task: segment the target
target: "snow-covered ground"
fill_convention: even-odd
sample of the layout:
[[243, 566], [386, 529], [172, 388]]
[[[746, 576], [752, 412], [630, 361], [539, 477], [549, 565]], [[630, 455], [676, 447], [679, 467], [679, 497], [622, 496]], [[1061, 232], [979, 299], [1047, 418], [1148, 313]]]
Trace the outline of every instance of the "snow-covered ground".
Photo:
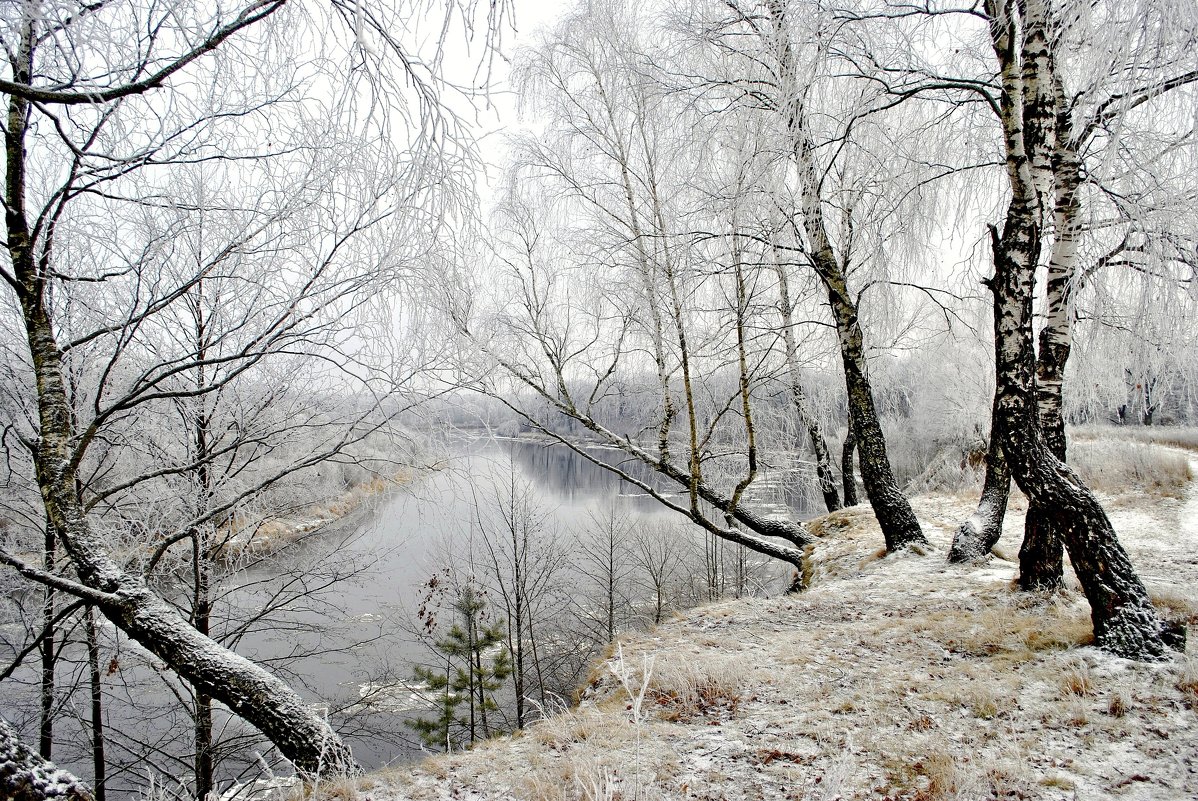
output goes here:
[[[626, 636], [609, 661], [597, 667], [580, 706], [466, 753], [436, 757], [416, 766], [370, 776], [357, 785], [363, 799], [811, 799], [1195, 799], [1198, 787], [1198, 648], [1166, 664], [1136, 664], [1092, 649], [1087, 603], [1076, 587], [1049, 601], [1013, 592], [1014, 562], [999, 557], [980, 567], [949, 566], [944, 560], [953, 530], [975, 501], [963, 495], [919, 497], [914, 505], [935, 548], [931, 553], [880, 556], [881, 536], [867, 506], [821, 518], [811, 589], [800, 596], [725, 602], [688, 612], [651, 632]], [[1198, 495], [1192, 483], [1181, 498], [1134, 493], [1104, 498], [1112, 519], [1151, 592], [1174, 614], [1192, 615], [1198, 604]], [[1017, 552], [1024, 506], [1014, 497], [1000, 551]]]

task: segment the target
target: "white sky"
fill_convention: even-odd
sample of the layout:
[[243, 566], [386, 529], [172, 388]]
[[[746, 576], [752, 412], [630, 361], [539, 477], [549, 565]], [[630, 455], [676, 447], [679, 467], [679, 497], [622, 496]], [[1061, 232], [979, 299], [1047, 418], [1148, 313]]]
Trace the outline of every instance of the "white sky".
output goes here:
[[521, 47], [535, 43], [538, 33], [553, 24], [573, 4], [567, 0], [509, 0], [513, 15], [508, 21], [511, 27], [503, 32], [502, 57], [494, 61], [492, 108], [481, 110], [478, 116], [479, 127], [475, 130], [481, 156], [489, 168], [485, 184], [479, 187], [485, 202], [500, 180], [499, 166], [504, 162], [506, 151], [503, 134], [520, 128], [516, 98], [508, 82], [509, 61]]

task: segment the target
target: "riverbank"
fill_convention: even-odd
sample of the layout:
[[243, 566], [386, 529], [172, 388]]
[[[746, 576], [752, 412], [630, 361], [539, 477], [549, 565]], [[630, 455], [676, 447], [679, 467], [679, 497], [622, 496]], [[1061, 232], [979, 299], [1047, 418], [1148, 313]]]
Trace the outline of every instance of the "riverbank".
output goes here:
[[[1050, 600], [1014, 592], [1015, 562], [999, 557], [980, 567], [951, 566], [944, 561], [953, 531], [974, 503], [967, 495], [932, 495], [913, 501], [935, 550], [928, 554], [879, 555], [881, 536], [869, 508], [857, 507], [814, 520], [812, 589], [799, 596], [726, 602], [690, 611], [650, 632], [625, 636], [598, 667], [579, 707], [464, 753], [430, 758], [418, 766], [376, 773], [338, 793], [379, 801], [422, 799], [863, 799], [922, 801], [953, 798], [1098, 799], [1186, 799], [1198, 796], [1198, 656], [1193, 640], [1186, 655], [1159, 666], [1117, 659], [1090, 647], [1089, 609], [1071, 574], [1069, 590]], [[1192, 481], [1183, 493], [1161, 494], [1140, 488], [1102, 498], [1121, 537], [1163, 613], [1193, 620], [1198, 601], [1198, 498]], [[1024, 505], [1015, 497], [999, 551], [1012, 554], [1018, 549]]]
[[387, 475], [377, 475], [365, 481], [357, 483], [334, 497], [303, 507], [288, 515], [272, 517], [265, 520], [240, 521], [235, 520], [221, 547], [221, 556], [229, 562], [248, 556], [260, 557], [272, 554], [332, 524], [340, 522], [363, 510], [370, 504], [376, 503], [388, 493], [411, 483], [418, 477], [419, 473], [411, 468], [404, 468]]

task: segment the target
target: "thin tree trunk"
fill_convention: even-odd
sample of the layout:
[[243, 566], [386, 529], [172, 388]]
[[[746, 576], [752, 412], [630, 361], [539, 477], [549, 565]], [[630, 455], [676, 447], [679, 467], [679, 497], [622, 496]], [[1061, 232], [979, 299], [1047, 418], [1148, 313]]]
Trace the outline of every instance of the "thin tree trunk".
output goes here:
[[794, 159], [798, 169], [802, 202], [801, 219], [797, 225], [806, 235], [812, 265], [825, 287], [838, 334], [850, 410], [850, 426], [854, 429], [865, 491], [879, 523], [889, 552], [926, 540], [915, 514], [893, 475], [868, 376], [866, 354], [856, 304], [849, 291], [845, 271], [831, 244], [824, 219], [814, 145], [808, 132], [796, 63], [785, 24], [785, 5], [778, 0], [768, 2], [778, 48], [779, 70], [781, 74], [779, 110], [785, 117]]
[[887, 549], [893, 551], [911, 544], [926, 542], [918, 521], [907, 499], [899, 487], [889, 462], [884, 435], [878, 418], [867, 373], [862, 333], [857, 320], [857, 310], [850, 298], [842, 277], [837, 275], [827, 281], [829, 299], [840, 333], [841, 349], [850, 409], [849, 421], [854, 430], [864, 489], [882, 530]]
[[797, 347], [794, 334], [794, 325], [788, 279], [785, 268], [775, 252], [774, 265], [778, 279], [779, 295], [779, 312], [781, 316], [783, 339], [787, 363], [791, 403], [800, 426], [805, 429], [816, 459], [816, 470], [817, 478], [827, 511], [831, 512], [840, 509], [841, 505], [828, 447], [821, 427], [810, 409], [808, 400], [802, 386]]
[[844, 507], [856, 506], [859, 502], [856, 484], [856, 472], [854, 462], [854, 457], [856, 449], [856, 438], [853, 428], [850, 413], [846, 422], [846, 433], [842, 448], [841, 467]]
[[[100, 662], [98, 636], [94, 609], [89, 605], [85, 612], [85, 617], [90, 686], [90, 703], [94, 792], [96, 801], [105, 801], [106, 770]], [[200, 801], [203, 801], [203, 796], [199, 796]]]
[[58, 768], [51, 762], [44, 759], [21, 743], [15, 731], [4, 718], [0, 716], [0, 799], [11, 801], [94, 801], [92, 794], [82, 781], [68, 772]]
[[[197, 801], [205, 801], [214, 789], [213, 724], [212, 697], [205, 693], [197, 691], [195, 695], [194, 726], [194, 763]], [[192, 532], [193, 552], [193, 624], [197, 632], [205, 636], [210, 636], [210, 618], [211, 614], [209, 544], [203, 533], [199, 530]]]
[[514, 644], [514, 688], [516, 696], [516, 706], [517, 728], [523, 728], [525, 721], [525, 696], [526, 688], [525, 684], [524, 643], [524, 630], [523, 589], [517, 585], [515, 603], [515, 616], [516, 622]]
[[[46, 760], [51, 760], [53, 747], [53, 725], [55, 698], [56, 649], [55, 602], [56, 591], [47, 585], [44, 589], [43, 604], [43, 621], [41, 645], [39, 649], [41, 666], [40, 683], [39, 755]], [[49, 573], [54, 571], [55, 561], [56, 537], [53, 528], [47, 519], [44, 541], [44, 569]]]

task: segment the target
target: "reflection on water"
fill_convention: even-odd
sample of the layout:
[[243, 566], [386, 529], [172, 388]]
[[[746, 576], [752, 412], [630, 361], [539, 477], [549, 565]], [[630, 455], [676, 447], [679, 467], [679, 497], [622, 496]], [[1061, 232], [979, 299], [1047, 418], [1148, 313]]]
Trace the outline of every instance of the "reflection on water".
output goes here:
[[[405, 687], [406, 667], [397, 676], [396, 667], [427, 656], [408, 631], [413, 606], [424, 582], [449, 560], [458, 559], [478, 527], [477, 506], [495, 502], [513, 481], [532, 492], [535, 503], [545, 512], [547, 529], [565, 532], [586, 525], [590, 515], [613, 511], [621, 518], [644, 521], [677, 518], [638, 486], [623, 480], [592, 460], [618, 466], [634, 478], [685, 503], [676, 486], [614, 448], [592, 447], [583, 456], [563, 446], [512, 439], [480, 439], [465, 441], [447, 466], [399, 492], [382, 504], [348, 551], [376, 558], [376, 566], [355, 582], [354, 592], [345, 598], [346, 612], [360, 621], [368, 618], [383, 631], [378, 641], [353, 649], [357, 661], [350, 664], [315, 660], [305, 665], [316, 695], [331, 701], [334, 708], [358, 700], [363, 687], [388, 686], [406, 704], [413, 700]], [[392, 736], [379, 737], [377, 719], [368, 732], [348, 738], [357, 756], [369, 768], [412, 757], [415, 750], [400, 716], [379, 715]], [[760, 482], [767, 491], [749, 501], [765, 513], [801, 518], [811, 517], [796, 472], [765, 478]], [[372, 674], [365, 667], [373, 666], [380, 671]]]
[[[315, 704], [325, 707], [363, 765], [370, 770], [420, 753], [404, 723], [420, 700], [406, 685], [411, 662], [426, 656], [412, 632], [412, 611], [423, 584], [449, 559], [460, 559], [478, 528], [478, 506], [493, 502], [513, 480], [528, 490], [544, 513], [547, 530], [565, 532], [586, 525], [588, 515], [614, 511], [620, 518], [642, 521], [677, 517], [633, 484], [623, 481], [591, 460], [619, 466], [636, 479], [687, 504], [678, 488], [613, 448], [587, 448], [587, 458], [566, 448], [524, 440], [463, 440], [446, 466], [379, 500], [373, 512], [298, 545], [285, 555], [241, 575], [238, 586], [225, 597], [230, 620], [278, 599], [281, 587], [301, 591], [297, 600], [284, 605], [238, 642], [237, 651], [278, 671]], [[761, 478], [762, 490], [748, 500], [767, 513], [797, 517], [811, 516], [801, 493], [802, 474], [794, 471]], [[179, 753], [187, 753], [191, 737], [162, 719], [147, 725], [144, 704], [169, 709], [174, 700], [162, 689], [137, 696], [137, 713], [115, 695], [108, 707], [114, 729], [122, 726], [160, 728], [162, 738], [176, 737]], [[254, 750], [266, 751], [266, 742], [245, 747], [246, 757], [224, 763], [219, 783], [225, 785], [247, 771], [255, 771]], [[247, 726], [223, 716], [230, 730], [252, 737]], [[88, 774], [85, 758], [68, 766]]]
[[[532, 481], [545, 498], [572, 505], [584, 506], [590, 503], [609, 503], [614, 497], [621, 508], [657, 514], [663, 507], [640, 487], [621, 478], [594, 461], [617, 467], [635, 479], [686, 507], [685, 489], [615, 447], [594, 445], [584, 448], [585, 457], [563, 445], [508, 439], [495, 442], [491, 447], [502, 449], [524, 476]], [[800, 519], [810, 518], [817, 512], [812, 506], [813, 473], [808, 469], [797, 467], [758, 476], [746, 496], [746, 504], [764, 512]]]

